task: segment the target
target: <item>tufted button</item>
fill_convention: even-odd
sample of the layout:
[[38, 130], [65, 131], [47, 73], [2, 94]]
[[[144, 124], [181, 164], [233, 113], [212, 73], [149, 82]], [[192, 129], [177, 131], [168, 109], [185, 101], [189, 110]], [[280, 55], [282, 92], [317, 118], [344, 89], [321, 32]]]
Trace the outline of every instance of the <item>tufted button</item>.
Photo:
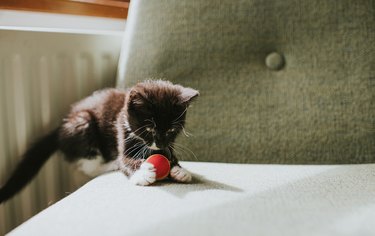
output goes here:
[[284, 60], [283, 56], [276, 52], [273, 52], [266, 56], [265, 62], [268, 68], [272, 70], [279, 70], [283, 68], [284, 64]]

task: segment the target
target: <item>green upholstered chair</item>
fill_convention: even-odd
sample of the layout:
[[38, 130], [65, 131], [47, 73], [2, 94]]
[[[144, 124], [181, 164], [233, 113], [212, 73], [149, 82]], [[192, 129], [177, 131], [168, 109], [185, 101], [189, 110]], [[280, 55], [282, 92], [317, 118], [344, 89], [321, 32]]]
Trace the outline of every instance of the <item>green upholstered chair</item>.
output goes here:
[[199, 100], [189, 112], [188, 128], [195, 137], [179, 141], [195, 152], [198, 160], [246, 163], [297, 163], [301, 164], [362, 163], [375, 162], [375, 0], [354, 1], [350, 0], [332, 1], [317, 0], [295, 1], [234, 0], [148, 1], [133, 1], [137, 6], [130, 14], [126, 45], [120, 65], [120, 86], [129, 86], [146, 78], [163, 78], [199, 89], [201, 94]]
[[[140, 187], [129, 184], [121, 173], [113, 173], [96, 178], [71, 195], [42, 212], [13, 231], [11, 235], [182, 235], [375, 235], [375, 164], [341, 165], [347, 163], [367, 163], [375, 161], [374, 119], [375, 115], [375, 0], [343, 0], [339, 1], [315, 0], [191, 0], [187, 1], [167, 0], [132, 0], [122, 54], [119, 66], [119, 86], [127, 87], [147, 78], [162, 78], [199, 89], [202, 95], [189, 111], [187, 128], [195, 137], [178, 140], [192, 150], [200, 161], [225, 163], [183, 162], [182, 164], [195, 174], [195, 181], [191, 184], [160, 183], [149, 187]], [[302, 164], [306, 165], [265, 165], [265, 163]], [[184, 157], [195, 161], [192, 156]], [[227, 164], [234, 162], [243, 164]]]

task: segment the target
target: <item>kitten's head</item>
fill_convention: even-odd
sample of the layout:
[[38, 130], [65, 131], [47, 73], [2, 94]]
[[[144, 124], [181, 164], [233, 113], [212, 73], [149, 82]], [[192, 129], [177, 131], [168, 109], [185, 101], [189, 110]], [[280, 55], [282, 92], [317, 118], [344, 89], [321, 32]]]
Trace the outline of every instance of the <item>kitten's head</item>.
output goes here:
[[187, 88], [180, 85], [175, 85], [167, 81], [157, 80], [155, 81], [149, 80], [136, 85], [130, 90], [127, 105], [128, 120], [130, 128], [134, 134], [143, 140], [147, 144], [149, 148], [155, 150], [164, 149], [174, 142], [174, 141], [183, 128], [185, 124], [186, 111], [191, 101], [199, 95], [198, 91], [191, 88]]

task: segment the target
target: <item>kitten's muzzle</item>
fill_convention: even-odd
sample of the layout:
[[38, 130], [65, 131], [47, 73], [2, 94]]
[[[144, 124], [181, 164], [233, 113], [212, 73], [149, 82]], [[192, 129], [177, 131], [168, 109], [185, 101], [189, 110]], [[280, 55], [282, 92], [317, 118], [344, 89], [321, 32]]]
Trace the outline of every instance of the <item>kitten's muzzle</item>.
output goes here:
[[155, 143], [155, 142], [150, 145], [147, 146], [152, 150], [158, 150], [162, 149], [158, 147]]
[[159, 149], [159, 150], [162, 149], [166, 149], [168, 147], [167, 140], [159, 134], [156, 134], [154, 137], [154, 141], [155, 147]]

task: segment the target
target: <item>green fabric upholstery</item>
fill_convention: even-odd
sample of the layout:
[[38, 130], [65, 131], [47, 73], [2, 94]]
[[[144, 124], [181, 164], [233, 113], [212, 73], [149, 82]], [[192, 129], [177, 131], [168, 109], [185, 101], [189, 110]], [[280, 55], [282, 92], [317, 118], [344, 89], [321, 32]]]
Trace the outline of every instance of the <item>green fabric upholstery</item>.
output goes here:
[[[191, 0], [187, 1], [163, 0], [154, 1], [138, 0], [131, 3], [125, 42], [119, 77], [120, 86], [129, 86], [147, 78], [163, 78], [200, 90], [201, 96], [189, 111], [187, 130], [195, 136], [188, 138], [182, 137], [178, 140], [194, 152], [200, 161], [251, 163], [357, 163], [375, 162], [375, 0], [345, 0], [337, 1], [315, 0], [236, 0]], [[185, 159], [194, 160], [193, 155], [186, 155]]]

